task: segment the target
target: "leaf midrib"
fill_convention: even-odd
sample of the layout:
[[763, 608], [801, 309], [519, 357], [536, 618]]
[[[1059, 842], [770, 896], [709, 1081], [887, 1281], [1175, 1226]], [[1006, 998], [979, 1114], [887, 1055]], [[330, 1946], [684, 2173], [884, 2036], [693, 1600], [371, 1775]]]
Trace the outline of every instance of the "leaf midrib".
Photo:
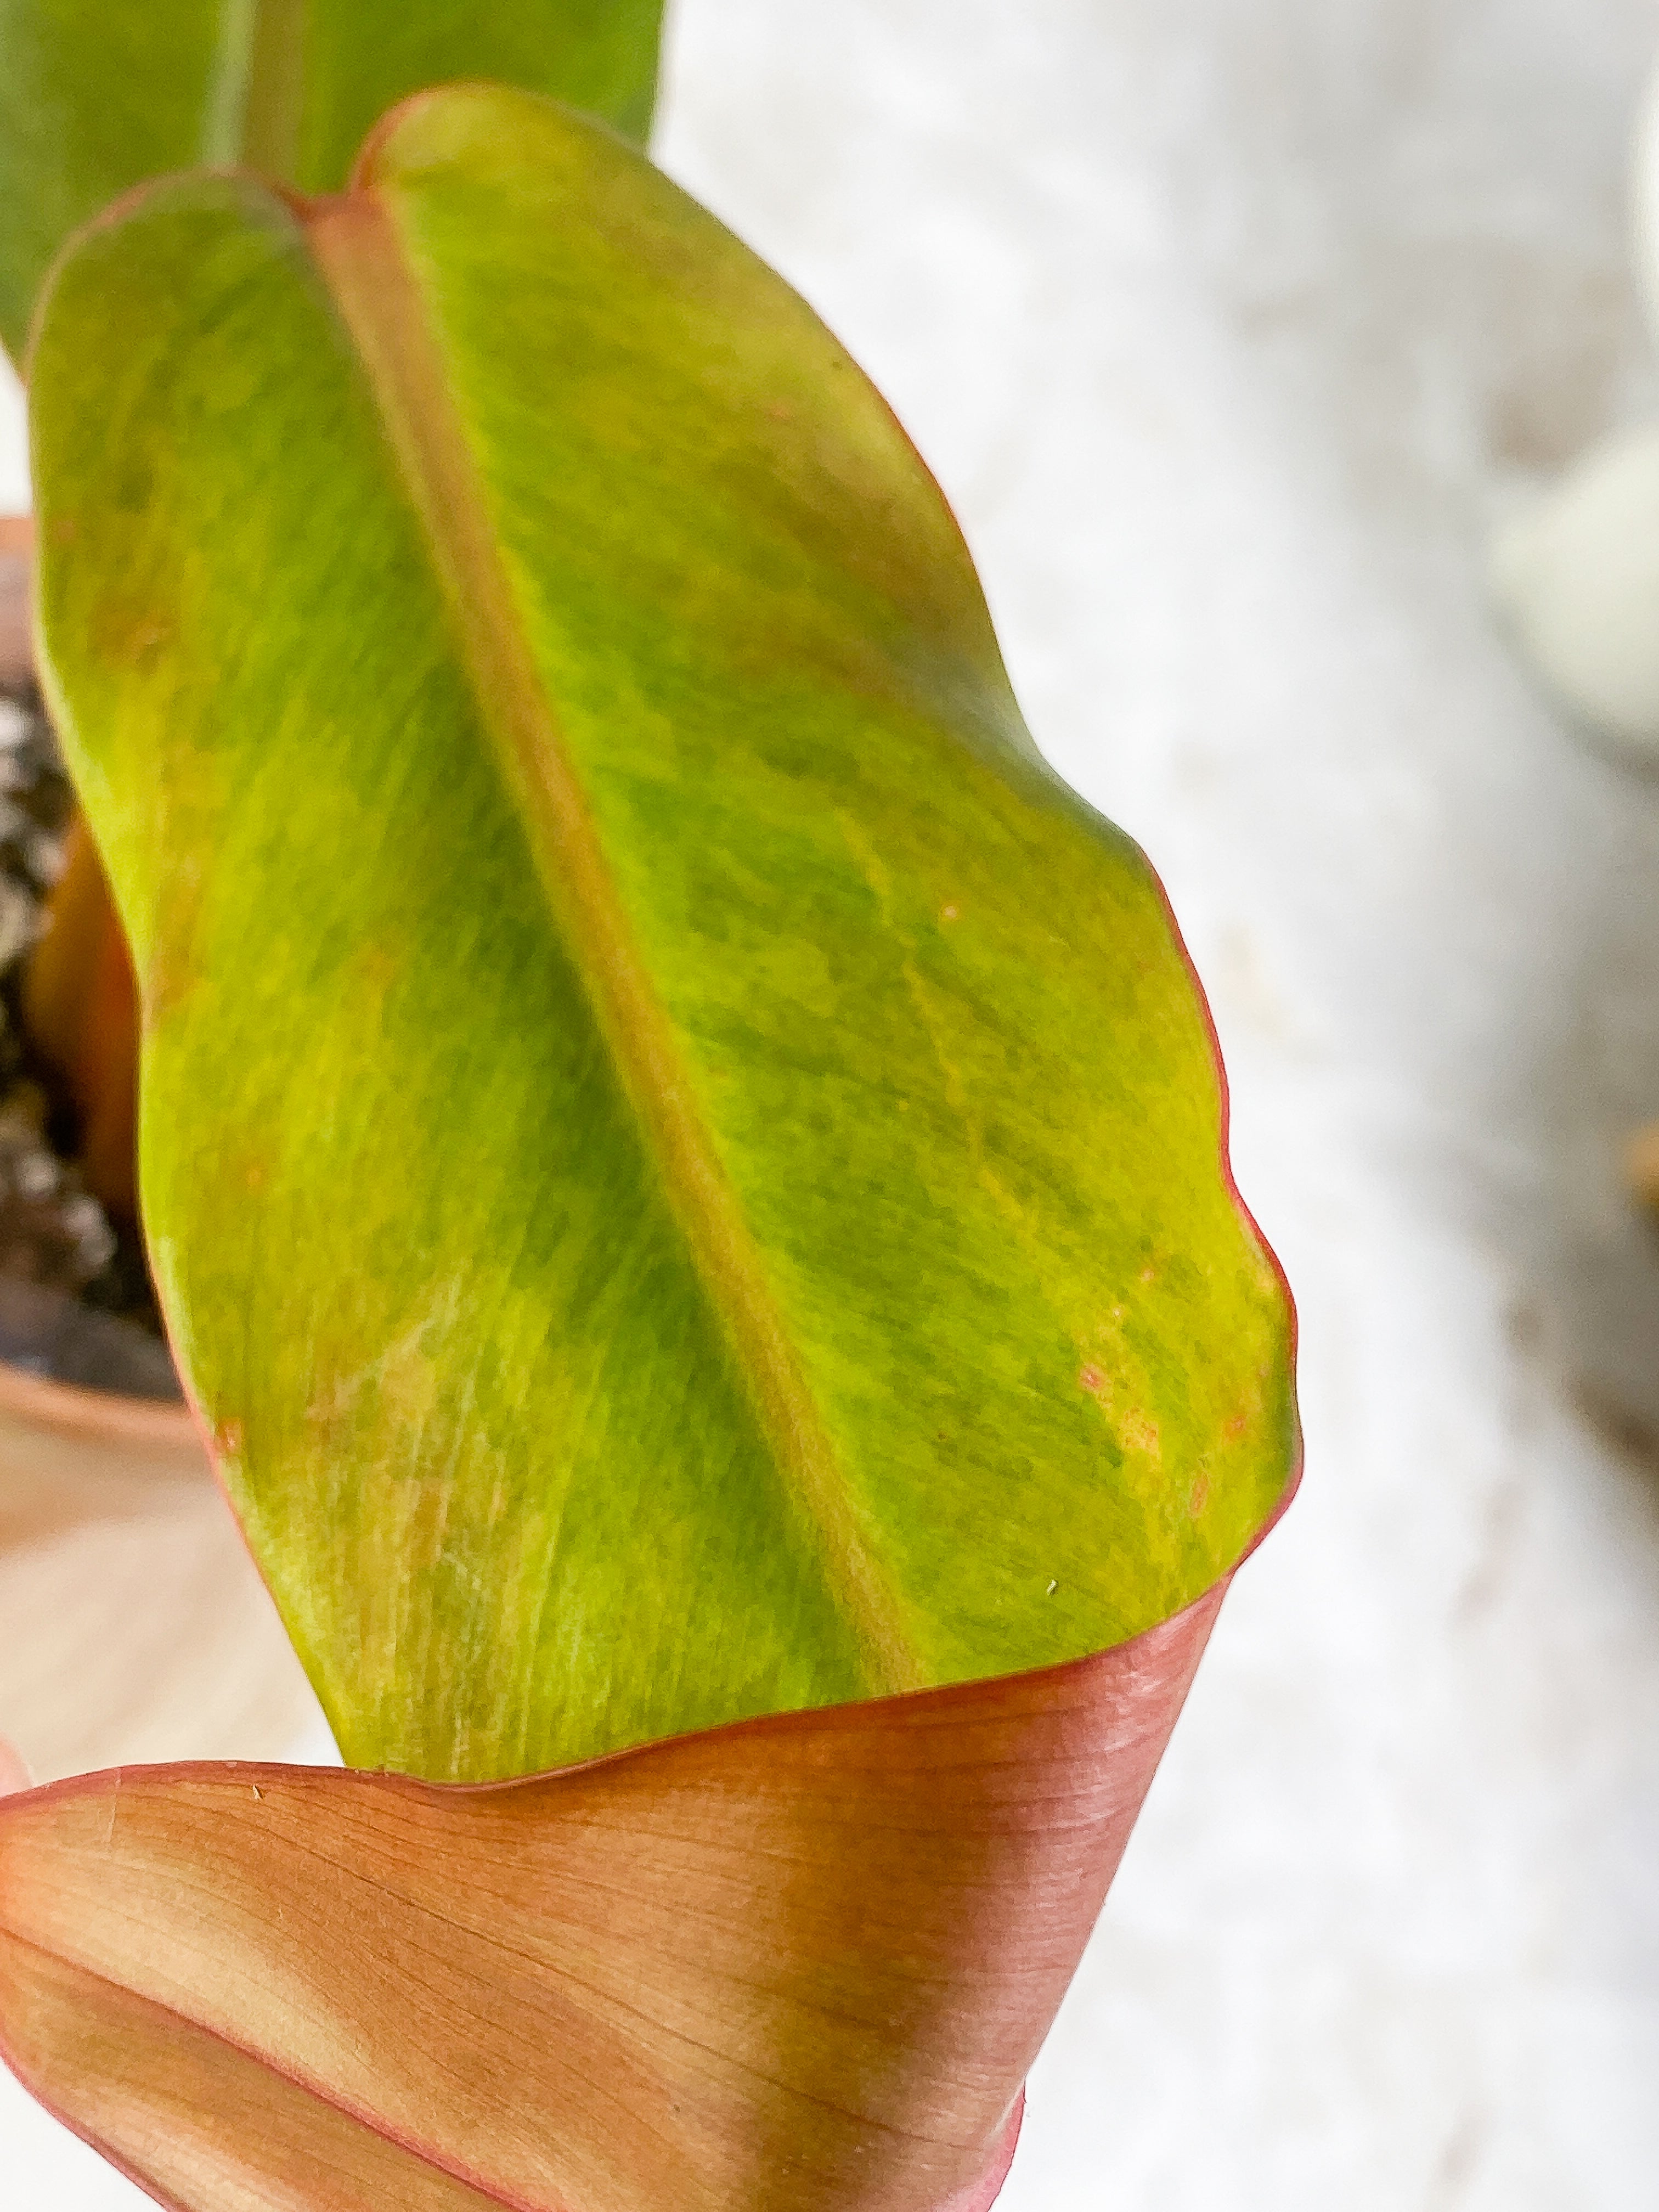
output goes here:
[[793, 1349], [756, 1243], [699, 1109], [670, 1021], [641, 955], [553, 706], [538, 676], [513, 582], [492, 531], [483, 486], [449, 386], [441, 337], [425, 306], [392, 211], [369, 185], [336, 198], [294, 202], [323, 280], [354, 345], [457, 627], [461, 655], [489, 737], [526, 825], [541, 886], [710, 1306], [737, 1362], [793, 1508], [811, 1523], [830, 1593], [860, 1644], [872, 1696], [922, 1686], [927, 1679], [906, 1635], [891, 1585], [856, 1524], [836, 1452]]

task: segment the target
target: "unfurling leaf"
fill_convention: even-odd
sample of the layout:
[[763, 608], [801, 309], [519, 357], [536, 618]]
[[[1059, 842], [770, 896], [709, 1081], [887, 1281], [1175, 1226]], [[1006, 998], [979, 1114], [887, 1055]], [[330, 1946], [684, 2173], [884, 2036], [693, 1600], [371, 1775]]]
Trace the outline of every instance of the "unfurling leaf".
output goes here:
[[255, 1766], [156, 1768], [97, 1776], [0, 1803], [0, 2047], [23, 2080], [175, 2212], [277, 2207], [316, 2212], [982, 2212], [1012, 2153], [1021, 2083], [1073, 1970], [1219, 1603], [1219, 1590], [1121, 1650], [1029, 1677], [738, 1725], [524, 1783], [447, 1790], [383, 1776]]
[[33, 306], [45, 272], [64, 239], [123, 191], [167, 172], [241, 164], [312, 191], [338, 188], [363, 135], [387, 106], [427, 86], [456, 78], [498, 80], [567, 99], [642, 140], [650, 126], [663, 0], [143, 0], [142, 6], [101, 0], [0, 0], [0, 334], [15, 360], [21, 360]]
[[521, 1773], [729, 1720], [1051, 1666], [1117, 1644], [1188, 1605], [1235, 1565], [1284, 1492], [1295, 1449], [1287, 1298], [1225, 1176], [1220, 1079], [1199, 995], [1145, 860], [1047, 769], [1018, 719], [964, 546], [937, 489], [880, 399], [800, 301], [707, 215], [610, 133], [531, 96], [471, 87], [419, 99], [388, 119], [344, 198], [295, 203], [246, 178], [176, 180], [129, 201], [60, 264], [33, 353], [45, 677], [134, 948], [143, 1008], [141, 1200], [173, 1340], [240, 1516], [349, 1762], [465, 1781]]

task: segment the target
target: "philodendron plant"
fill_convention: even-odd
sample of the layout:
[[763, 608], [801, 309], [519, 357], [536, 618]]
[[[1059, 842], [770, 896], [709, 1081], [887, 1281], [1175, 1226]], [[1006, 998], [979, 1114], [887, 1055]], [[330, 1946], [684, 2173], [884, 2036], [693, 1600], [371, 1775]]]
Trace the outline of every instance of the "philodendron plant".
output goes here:
[[531, 92], [471, 84], [418, 95], [375, 127], [343, 191], [317, 198], [243, 173], [176, 177], [130, 197], [79, 234], [51, 278], [29, 356], [42, 677], [129, 936], [142, 1006], [141, 1206], [175, 1352], [228, 1493], [334, 1728], [347, 1771], [198, 1765], [87, 1777], [0, 1802], [0, 2046], [27, 2083], [166, 2205], [345, 2212], [979, 2212], [1007, 2169], [1025, 2075], [1075, 1966], [1233, 1571], [1285, 1502], [1296, 1457], [1289, 1302], [1226, 1172], [1222, 1079], [1200, 995], [1146, 862], [1048, 769], [1019, 720], [969, 558], [940, 495], [877, 393], [789, 288], [609, 129]]

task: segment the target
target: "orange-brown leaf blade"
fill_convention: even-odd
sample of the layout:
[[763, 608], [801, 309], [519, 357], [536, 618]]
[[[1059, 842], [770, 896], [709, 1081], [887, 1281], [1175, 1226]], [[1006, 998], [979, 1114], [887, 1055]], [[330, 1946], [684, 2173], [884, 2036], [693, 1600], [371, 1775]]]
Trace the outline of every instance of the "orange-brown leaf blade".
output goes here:
[[164, 2203], [188, 2212], [250, 2207], [352, 2212], [374, 2203], [453, 2212], [480, 2203], [575, 2212], [977, 2212], [1005, 2169], [1021, 2085], [1075, 1966], [1219, 1605], [1219, 1589], [1176, 1619], [1098, 1657], [1022, 1677], [737, 1725], [519, 1783], [456, 1789], [382, 1775], [247, 1766], [129, 1770], [35, 1791], [0, 1806], [0, 2045], [25, 2081]]

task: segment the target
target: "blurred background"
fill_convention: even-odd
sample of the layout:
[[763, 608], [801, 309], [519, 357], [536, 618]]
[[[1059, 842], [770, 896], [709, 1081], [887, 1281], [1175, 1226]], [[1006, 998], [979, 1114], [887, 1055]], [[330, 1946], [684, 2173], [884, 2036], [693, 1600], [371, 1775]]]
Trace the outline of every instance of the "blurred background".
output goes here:
[[[1659, 376], [1636, 317], [1623, 197], [1628, 136], [1659, 32], [1652, 0], [675, 0], [659, 160], [803, 290], [888, 393], [964, 522], [1029, 721], [1059, 769], [1144, 843], [1164, 877], [1212, 1004], [1232, 1081], [1237, 1173], [1298, 1296], [1309, 1473], [1295, 1510], [1241, 1576], [1091, 1951], [1036, 2076], [1006, 2212], [1616, 2212], [1655, 2203], [1659, 2107], [1659, 1244], [1623, 1190], [1620, 1140], [1659, 1110], [1659, 788], [1581, 744], [1531, 693], [1492, 629], [1483, 579], [1489, 530], [1603, 429], [1659, 410]], [[141, 2200], [0, 2081], [0, 2205], [134, 2212]], [[0, 506], [27, 497], [15, 396], [0, 448]]]

